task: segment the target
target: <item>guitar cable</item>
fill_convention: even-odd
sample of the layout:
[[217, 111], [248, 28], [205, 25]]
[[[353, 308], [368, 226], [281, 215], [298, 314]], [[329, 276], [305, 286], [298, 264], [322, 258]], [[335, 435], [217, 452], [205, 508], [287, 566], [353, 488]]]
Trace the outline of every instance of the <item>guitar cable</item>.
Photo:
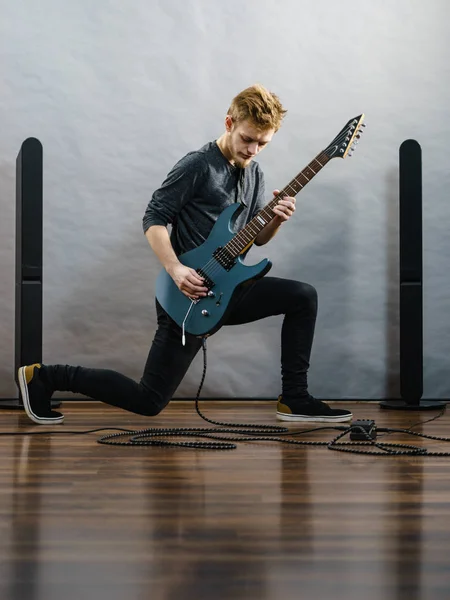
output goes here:
[[[199, 408], [199, 399], [206, 375], [207, 367], [207, 350], [206, 337], [202, 337], [202, 344], [204, 365], [201, 379], [195, 399], [196, 412], [203, 420], [219, 427], [209, 428], [192, 427], [174, 428], [151, 428], [124, 433], [114, 433], [101, 437], [97, 442], [103, 444], [134, 446], [162, 446], [219, 450], [229, 450], [237, 448], [236, 442], [277, 442], [286, 444], [306, 446], [325, 446], [330, 450], [359, 454], [387, 456], [450, 456], [450, 452], [431, 452], [426, 448], [398, 443], [376, 442], [378, 432], [386, 434], [401, 433], [437, 441], [450, 442], [450, 438], [422, 434], [412, 431], [413, 427], [436, 420], [443, 415], [446, 407], [442, 408], [439, 414], [427, 420], [413, 424], [409, 429], [375, 428], [375, 421], [369, 421], [373, 424], [369, 430], [367, 426], [368, 421], [357, 421], [349, 426], [325, 426], [294, 431], [282, 426], [233, 423], [216, 421], [205, 416]], [[326, 430], [336, 430], [340, 433], [330, 441], [302, 441], [290, 438], [308, 433]], [[213, 441], [173, 441], [166, 438], [181, 437], [206, 438]], [[345, 442], [341, 439], [347, 435], [360, 441]], [[371, 446], [370, 450], [363, 450], [361, 446]], [[129, 439], [123, 439], [126, 435]]]
[[[105, 427], [82, 431], [38, 431], [0, 432], [0, 436], [57, 435], [82, 435], [106, 431], [116, 431], [98, 438], [97, 442], [101, 444], [127, 446], [179, 447], [196, 449], [223, 450], [237, 449], [237, 442], [276, 442], [300, 446], [323, 446], [330, 450], [358, 454], [382, 456], [424, 456], [445, 457], [450, 456], [450, 452], [442, 452], [430, 451], [424, 447], [377, 441], [378, 433], [389, 435], [395, 433], [410, 435], [435, 441], [450, 442], [449, 438], [414, 432], [411, 428], [436, 420], [442, 416], [446, 408], [444, 405], [440, 413], [427, 420], [414, 423], [409, 429], [393, 428], [377, 428], [374, 420], [356, 421], [348, 426], [324, 426], [294, 431], [282, 426], [219, 422], [205, 416], [199, 408], [199, 399], [206, 375], [207, 367], [207, 352], [206, 337], [202, 337], [202, 345], [204, 362], [202, 375], [195, 400], [196, 411], [202, 420], [219, 427], [207, 428], [202, 427], [148, 428], [137, 431], [118, 427]], [[292, 438], [309, 433], [323, 430], [332, 430], [340, 432], [330, 441], [302, 441]], [[175, 441], [167, 439], [172, 437], [205, 438], [213, 441]], [[352, 442], [341, 441], [348, 434]], [[368, 445], [371, 449], [361, 449]]]

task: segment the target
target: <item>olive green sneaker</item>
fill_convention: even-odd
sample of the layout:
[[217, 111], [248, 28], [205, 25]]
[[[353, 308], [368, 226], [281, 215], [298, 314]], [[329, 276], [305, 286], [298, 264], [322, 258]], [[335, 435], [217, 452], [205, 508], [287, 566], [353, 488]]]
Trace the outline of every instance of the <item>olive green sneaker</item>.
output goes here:
[[27, 366], [20, 367], [18, 371], [18, 380], [25, 411], [29, 418], [36, 423], [41, 424], [58, 424], [63, 422], [64, 418], [62, 414], [51, 409], [51, 400], [52, 392], [48, 390], [44, 384], [40, 379], [39, 374], [40, 364], [37, 363]]
[[277, 405], [277, 419], [282, 421], [303, 422], [343, 422], [351, 420], [353, 416], [351, 412], [345, 409], [333, 409], [327, 404], [309, 395], [306, 400], [290, 401], [284, 403], [281, 395], [279, 395]]

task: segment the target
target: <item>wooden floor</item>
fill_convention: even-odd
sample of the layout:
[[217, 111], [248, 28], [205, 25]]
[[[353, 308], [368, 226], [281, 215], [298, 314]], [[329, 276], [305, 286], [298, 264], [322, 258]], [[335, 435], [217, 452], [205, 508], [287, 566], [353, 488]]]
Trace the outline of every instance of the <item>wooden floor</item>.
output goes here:
[[[297, 447], [267, 442], [241, 443], [233, 451], [107, 446], [96, 443], [101, 434], [64, 435], [0, 436], [0, 600], [229, 600], [351, 599], [378, 600], [437, 600], [450, 598], [450, 457], [410, 457], [352, 455], [332, 451], [324, 447]], [[0, 410], [0, 432], [81, 431], [94, 427], [119, 426], [137, 430], [148, 427], [209, 426], [196, 415], [192, 402], [173, 402], [161, 415], [152, 419], [136, 416], [95, 403], [64, 403], [65, 425], [53, 427], [35, 426], [20, 412]], [[208, 416], [220, 420], [275, 424], [273, 403], [204, 403], [200, 404]], [[384, 411], [375, 403], [351, 403], [356, 418], [375, 418], [378, 427], [406, 427], [437, 414]], [[448, 410], [440, 419], [414, 429], [419, 432], [450, 437], [450, 414]], [[383, 439], [425, 446], [431, 450], [450, 451], [450, 444], [397, 435]], [[309, 434], [303, 438], [316, 441], [331, 440], [338, 432], [323, 431]]]

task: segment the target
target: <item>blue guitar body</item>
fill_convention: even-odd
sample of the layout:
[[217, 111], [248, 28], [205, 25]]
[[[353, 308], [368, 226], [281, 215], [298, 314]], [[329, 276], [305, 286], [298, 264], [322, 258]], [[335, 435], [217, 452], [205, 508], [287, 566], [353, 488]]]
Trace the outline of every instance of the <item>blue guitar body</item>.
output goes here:
[[197, 336], [206, 336], [215, 333], [222, 325], [231, 307], [230, 302], [237, 289], [243, 284], [262, 277], [269, 271], [272, 265], [267, 258], [255, 265], [246, 266], [239, 256], [229, 268], [224, 268], [214, 256], [237, 234], [231, 230], [231, 225], [238, 211], [242, 210], [241, 204], [233, 204], [225, 209], [219, 217], [206, 241], [201, 245], [177, 257], [181, 263], [196, 270], [201, 269], [210, 280], [207, 286], [210, 290], [209, 295], [194, 302], [181, 292], [165, 269], [161, 270], [156, 281], [156, 298], [163, 308], [180, 327], [184, 324], [185, 332]]

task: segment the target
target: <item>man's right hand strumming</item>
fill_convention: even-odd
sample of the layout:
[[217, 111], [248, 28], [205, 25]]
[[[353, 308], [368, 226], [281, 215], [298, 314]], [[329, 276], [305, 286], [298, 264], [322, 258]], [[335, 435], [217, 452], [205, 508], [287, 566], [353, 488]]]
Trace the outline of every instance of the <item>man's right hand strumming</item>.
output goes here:
[[204, 285], [204, 280], [195, 270], [182, 264], [178, 259], [172, 247], [166, 226], [154, 225], [147, 230], [146, 236], [150, 245], [169, 275], [170, 275], [180, 291], [189, 298], [197, 300], [198, 298], [206, 296], [208, 290]]
[[205, 287], [203, 278], [193, 269], [182, 264], [183, 263], [179, 263], [168, 268], [168, 272], [181, 292], [191, 299], [196, 299], [207, 296], [208, 288]]

